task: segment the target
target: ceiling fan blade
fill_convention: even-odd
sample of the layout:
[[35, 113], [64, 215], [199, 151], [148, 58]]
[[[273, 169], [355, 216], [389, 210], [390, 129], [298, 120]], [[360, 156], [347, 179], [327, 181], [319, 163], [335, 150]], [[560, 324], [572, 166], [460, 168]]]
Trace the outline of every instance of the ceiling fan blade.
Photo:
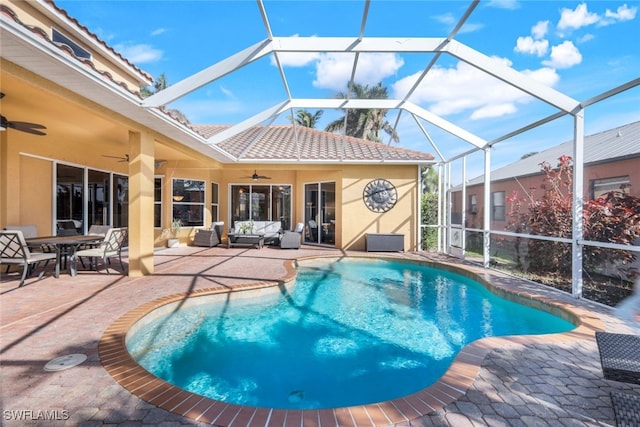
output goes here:
[[117, 159], [120, 162], [128, 162], [129, 160], [129, 155], [127, 154], [123, 155], [125, 156], [120, 156], [102, 155], [102, 157]]
[[46, 126], [40, 124], [27, 122], [17, 121], [8, 121], [7, 124], [8, 126], [18, 130], [29, 129], [27, 128], [36, 129], [46, 129]]
[[42, 131], [30, 128], [13, 128], [18, 131], [19, 131], [36, 135], [43, 136], [47, 134], [43, 132]]

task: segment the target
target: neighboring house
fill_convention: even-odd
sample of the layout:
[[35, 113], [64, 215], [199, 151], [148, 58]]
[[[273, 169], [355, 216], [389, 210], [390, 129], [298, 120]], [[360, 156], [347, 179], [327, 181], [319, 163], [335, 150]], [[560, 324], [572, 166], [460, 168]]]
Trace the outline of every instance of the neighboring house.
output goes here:
[[[583, 184], [585, 200], [595, 199], [604, 193], [624, 187], [626, 192], [640, 198], [640, 121], [584, 137], [584, 177]], [[504, 230], [508, 222], [508, 197], [517, 192], [520, 197], [524, 197], [533, 188], [537, 189], [535, 194], [541, 195], [540, 185], [543, 181], [540, 164], [547, 161], [552, 167], [556, 167], [559, 158], [564, 155], [573, 156], [573, 141], [568, 141], [561, 144], [512, 163], [491, 172], [490, 176], [491, 180], [490, 201], [491, 229]], [[466, 188], [466, 204], [465, 227], [481, 229], [483, 225], [484, 211], [483, 197], [484, 187], [484, 175], [468, 181]], [[461, 224], [462, 216], [462, 189], [460, 185], [452, 190], [452, 224]]]
[[[419, 167], [433, 163], [433, 155], [309, 129], [289, 126], [255, 127], [215, 144], [206, 144], [206, 137], [225, 130], [219, 126], [193, 126], [180, 123], [162, 109], [142, 108], [139, 87], [152, 84], [151, 76], [135, 66], [51, 1], [0, 1], [0, 77], [4, 128], [0, 133], [0, 228], [12, 224], [35, 224], [40, 235], [55, 234], [58, 220], [76, 220], [85, 233], [91, 225], [102, 224], [129, 228], [129, 275], [143, 275], [153, 271], [153, 247], [164, 245], [173, 218], [180, 218], [186, 226], [179, 232], [182, 243], [190, 243], [197, 227], [209, 228], [214, 221], [224, 221], [226, 231], [234, 221], [247, 219], [280, 221], [285, 229], [301, 222], [307, 224], [306, 242], [356, 250], [365, 249], [365, 233], [404, 233], [404, 250], [418, 249]], [[380, 179], [388, 180], [397, 193], [391, 210], [371, 209], [362, 197], [367, 185]], [[34, 135], [35, 127], [16, 129], [18, 121], [45, 125], [44, 135]]]

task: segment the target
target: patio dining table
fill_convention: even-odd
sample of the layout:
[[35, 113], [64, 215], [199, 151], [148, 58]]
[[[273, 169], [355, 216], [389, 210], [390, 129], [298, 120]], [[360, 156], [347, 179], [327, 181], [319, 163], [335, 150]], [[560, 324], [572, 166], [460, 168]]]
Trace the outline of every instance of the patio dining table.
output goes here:
[[[63, 261], [66, 269], [67, 261], [67, 257], [73, 255], [80, 245], [96, 244], [104, 240], [104, 237], [99, 235], [72, 235], [70, 236], [52, 236], [29, 238], [25, 240], [29, 247], [51, 247], [55, 248], [56, 254], [56, 274], [59, 274]], [[69, 265], [69, 272], [71, 276], [76, 276], [77, 272], [74, 264], [72, 261]]]

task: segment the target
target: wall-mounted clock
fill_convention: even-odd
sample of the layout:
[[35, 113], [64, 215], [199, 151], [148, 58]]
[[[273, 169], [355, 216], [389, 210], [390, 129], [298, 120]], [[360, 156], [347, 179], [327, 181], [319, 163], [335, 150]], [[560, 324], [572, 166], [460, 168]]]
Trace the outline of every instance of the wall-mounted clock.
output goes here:
[[365, 186], [363, 193], [363, 199], [365, 204], [371, 211], [380, 213], [389, 211], [395, 204], [397, 200], [397, 191], [394, 185], [386, 179], [374, 179]]

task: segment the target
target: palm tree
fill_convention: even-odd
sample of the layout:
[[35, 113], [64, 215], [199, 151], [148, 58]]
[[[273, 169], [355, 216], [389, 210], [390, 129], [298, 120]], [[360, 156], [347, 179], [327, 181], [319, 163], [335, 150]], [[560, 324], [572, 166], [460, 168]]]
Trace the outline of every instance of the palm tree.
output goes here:
[[[346, 135], [376, 142], [382, 142], [380, 131], [383, 131], [390, 135], [394, 142], [398, 142], [399, 138], [397, 134], [387, 120], [385, 120], [388, 109], [346, 109], [344, 116], [330, 123], [326, 126], [325, 130], [331, 132], [340, 132]], [[335, 98], [352, 99], [388, 99], [388, 90], [380, 83], [372, 87], [355, 83], [349, 83], [349, 93], [338, 93]]]
[[424, 194], [431, 193], [437, 193], [438, 191], [439, 178], [438, 173], [434, 166], [430, 166], [422, 171], [422, 188]]
[[313, 115], [306, 109], [301, 110], [297, 110], [295, 120], [290, 116], [289, 120], [300, 126], [310, 128], [315, 128], [317, 124], [323, 113], [323, 110], [317, 110]]
[[[163, 72], [154, 82], [153, 87], [144, 86], [140, 88], [140, 95], [142, 98], [146, 98], [162, 90], [167, 88], [169, 86], [167, 80], [166, 76]], [[177, 109], [165, 109], [172, 117], [185, 124], [190, 124], [190, 122], [184, 114], [184, 113]]]

